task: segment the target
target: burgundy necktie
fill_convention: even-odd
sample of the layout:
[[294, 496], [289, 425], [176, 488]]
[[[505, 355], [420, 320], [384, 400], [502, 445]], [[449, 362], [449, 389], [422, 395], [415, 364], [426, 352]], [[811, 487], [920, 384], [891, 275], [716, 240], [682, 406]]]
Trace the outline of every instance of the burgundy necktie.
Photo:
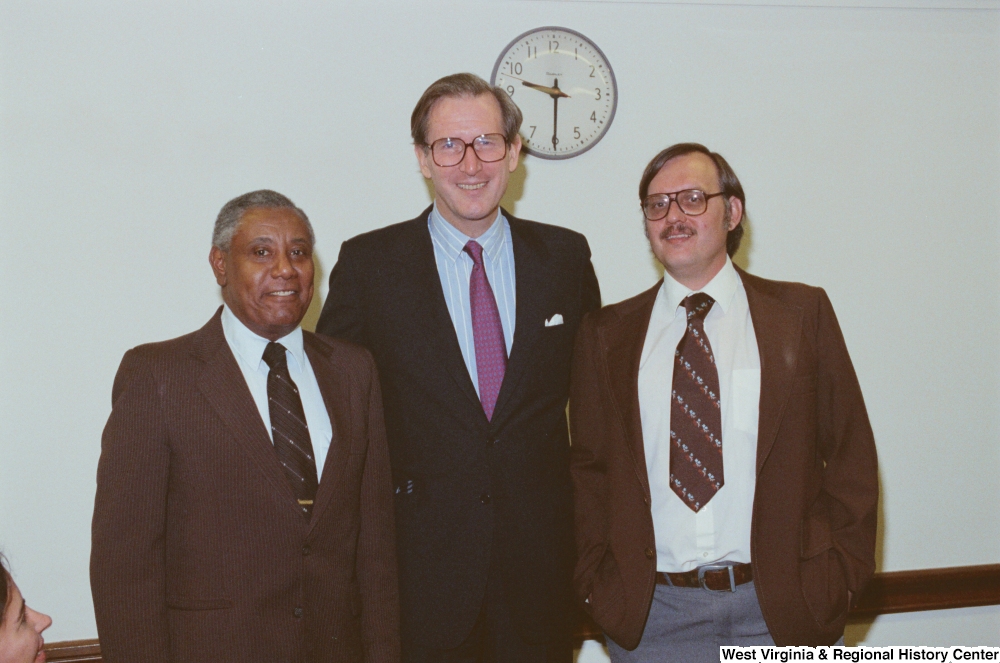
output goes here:
[[670, 420], [670, 483], [673, 490], [689, 508], [698, 513], [724, 484], [721, 424], [721, 408], [718, 372], [710, 344], [704, 329], [704, 320], [714, 303], [714, 299], [703, 292], [687, 296], [683, 302], [687, 315], [687, 328], [676, 349], [673, 373]]
[[317, 473], [310, 436], [299, 392], [289, 373], [285, 347], [275, 342], [269, 342], [262, 357], [270, 368], [267, 383], [270, 419], [274, 448], [305, 517], [310, 517], [318, 485]]
[[505, 372], [507, 360], [506, 347], [501, 320], [495, 298], [484, 268], [482, 258], [483, 247], [474, 240], [470, 240], [464, 247], [464, 251], [469, 254], [474, 263], [470, 278], [470, 302], [480, 400], [487, 418], [491, 420]]

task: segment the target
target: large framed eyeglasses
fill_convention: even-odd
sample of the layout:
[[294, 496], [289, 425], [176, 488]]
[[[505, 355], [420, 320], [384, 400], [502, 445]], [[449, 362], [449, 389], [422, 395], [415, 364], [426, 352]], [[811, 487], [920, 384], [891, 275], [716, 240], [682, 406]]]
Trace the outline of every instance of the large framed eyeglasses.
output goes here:
[[429, 147], [434, 163], [441, 167], [449, 167], [457, 165], [462, 162], [469, 147], [471, 147], [481, 162], [494, 162], [499, 161], [505, 157], [507, 152], [507, 142], [503, 134], [495, 133], [479, 135], [470, 144], [459, 138], [449, 137], [437, 139]]
[[641, 206], [645, 217], [651, 221], [659, 220], [665, 218], [668, 214], [672, 201], [675, 201], [683, 213], [689, 216], [697, 216], [702, 214], [707, 210], [708, 202], [712, 198], [723, 195], [725, 192], [710, 194], [698, 189], [690, 189], [669, 193], [648, 195], [642, 202]]

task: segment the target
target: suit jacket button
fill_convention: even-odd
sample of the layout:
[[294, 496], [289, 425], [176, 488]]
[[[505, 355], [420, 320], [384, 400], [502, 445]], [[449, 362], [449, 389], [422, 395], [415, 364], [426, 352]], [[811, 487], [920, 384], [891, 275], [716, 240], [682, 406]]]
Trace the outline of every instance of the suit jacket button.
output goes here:
[[481, 503], [485, 505], [490, 503], [491, 498], [489, 493], [483, 493], [480, 497], [480, 499]]
[[651, 548], [647, 548], [644, 552], [647, 559], [651, 560], [655, 559], [656, 555], [655, 551]]
[[298, 607], [294, 609], [293, 613], [295, 618], [301, 618], [303, 615], [303, 609], [300, 607]]
[[309, 546], [305, 545], [304, 547], [303, 545], [302, 552], [303, 556], [308, 556], [311, 554], [311, 550]]
[[488, 444], [495, 447], [498, 443], [499, 441], [497, 437], [493, 437], [491, 436], [488, 440]]

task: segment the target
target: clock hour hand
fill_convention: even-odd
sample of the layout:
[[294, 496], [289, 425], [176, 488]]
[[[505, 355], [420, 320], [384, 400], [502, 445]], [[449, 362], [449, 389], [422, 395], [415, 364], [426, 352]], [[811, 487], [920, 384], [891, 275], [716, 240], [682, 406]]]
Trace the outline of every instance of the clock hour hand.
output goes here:
[[530, 82], [509, 74], [505, 74], [506, 77], [521, 81], [522, 85], [530, 88], [535, 89], [554, 97], [564, 97], [568, 98], [570, 96], [556, 87], [550, 87]]
[[525, 81], [522, 81], [522, 85], [535, 89], [550, 95], [555, 99], [562, 97], [567, 98], [570, 96], [556, 87], [549, 87], [536, 84]]

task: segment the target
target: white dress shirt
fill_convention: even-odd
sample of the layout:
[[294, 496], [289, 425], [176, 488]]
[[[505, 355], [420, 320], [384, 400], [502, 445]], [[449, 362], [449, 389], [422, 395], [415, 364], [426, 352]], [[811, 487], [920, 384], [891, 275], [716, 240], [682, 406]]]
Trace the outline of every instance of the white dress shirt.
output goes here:
[[760, 358], [745, 289], [728, 257], [725, 266], [701, 291], [709, 295], [716, 301], [706, 318], [704, 325], [719, 373], [721, 403], [724, 485], [697, 514], [686, 506], [669, 485], [671, 393], [675, 350], [686, 329], [686, 313], [682, 300], [694, 292], [666, 274], [654, 304], [640, 360], [638, 388], [643, 440], [650, 487], [658, 572], [679, 572], [722, 561], [741, 563], [750, 561], [751, 518], [755, 486], [757, 435], [760, 393]]
[[[440, 216], [436, 203], [428, 218], [428, 227], [432, 240], [435, 259], [447, 307], [454, 326], [465, 364], [477, 393], [479, 388], [470, 300], [470, 277], [474, 262], [464, 248], [470, 239]], [[497, 217], [488, 230], [475, 240], [483, 247], [482, 257], [485, 271], [497, 304], [503, 330], [508, 358], [511, 350], [515, 325], [516, 297], [513, 246], [509, 223], [498, 209]]]
[[[332, 437], [332, 427], [326, 407], [313, 370], [304, 350], [302, 329], [297, 326], [294, 331], [276, 341], [285, 347], [289, 373], [298, 388], [304, 411], [316, 462], [317, 477], [321, 478], [324, 465]], [[221, 318], [225, 338], [239, 365], [269, 436], [272, 436], [267, 391], [268, 365], [263, 360], [263, 353], [269, 341], [248, 329], [225, 305]]]

